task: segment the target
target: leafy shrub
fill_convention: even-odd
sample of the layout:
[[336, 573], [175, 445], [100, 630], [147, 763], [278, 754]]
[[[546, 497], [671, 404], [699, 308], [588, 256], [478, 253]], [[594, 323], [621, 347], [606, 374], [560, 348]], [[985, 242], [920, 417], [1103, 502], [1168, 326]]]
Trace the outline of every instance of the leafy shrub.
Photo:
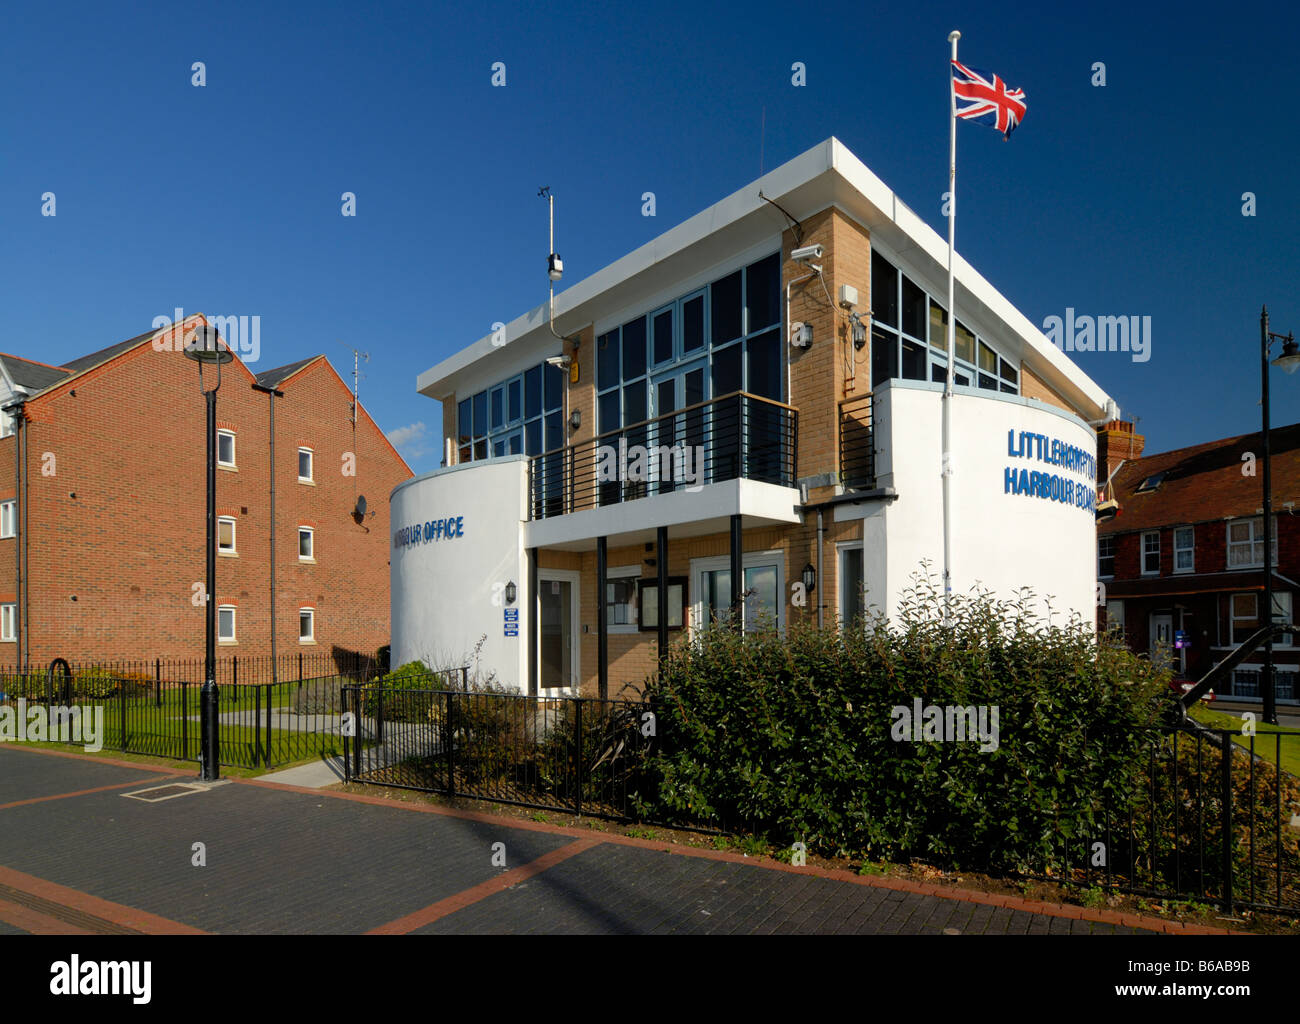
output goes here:
[[[141, 673], [123, 672], [103, 666], [91, 666], [74, 672], [71, 687], [71, 697], [76, 698], [102, 700], [124, 696], [130, 698], [146, 695], [153, 691], [154, 677]], [[62, 680], [56, 675], [54, 683], [56, 696], [62, 692]]]
[[[923, 578], [908, 592], [892, 625], [878, 618], [843, 633], [794, 628], [784, 639], [773, 630], [740, 636], [724, 628], [707, 629], [694, 642], [673, 647], [659, 681], [648, 683], [661, 749], [650, 758], [649, 813], [779, 837], [778, 846], [800, 839], [817, 852], [897, 860], [912, 856], [968, 867], [1026, 870], [1060, 861], [1063, 838], [1095, 833], [1101, 796], [1120, 809], [1137, 799], [1146, 731], [1168, 703], [1165, 678], [1147, 661], [1097, 638], [1091, 623], [1047, 624], [1035, 611], [1032, 595], [998, 603], [985, 594], [952, 598], [950, 625], [944, 625], [941, 597], [932, 581]], [[998, 749], [983, 753], [977, 743], [895, 741], [893, 708], [911, 708], [918, 697], [924, 706], [992, 706], [998, 708]]]

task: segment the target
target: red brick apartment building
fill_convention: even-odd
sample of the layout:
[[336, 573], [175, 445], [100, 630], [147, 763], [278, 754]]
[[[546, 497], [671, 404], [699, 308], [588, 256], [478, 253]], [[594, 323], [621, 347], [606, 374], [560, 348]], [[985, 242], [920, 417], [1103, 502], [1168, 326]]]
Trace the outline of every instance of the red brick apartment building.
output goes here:
[[[1120, 514], [1098, 527], [1099, 578], [1107, 590], [1103, 624], [1118, 620], [1132, 649], [1174, 658], [1175, 668], [1196, 680], [1260, 625], [1263, 599], [1262, 438], [1258, 433], [1219, 440], [1155, 455], [1143, 455], [1144, 437], [1133, 432], [1133, 423], [1114, 421], [1099, 431], [1099, 464], [1110, 475]], [[1275, 618], [1293, 622], [1300, 581], [1300, 424], [1274, 428], [1270, 433], [1275, 552], [1273, 557]], [[1290, 635], [1274, 647], [1277, 700], [1294, 701], [1299, 697], [1300, 649]], [[1259, 701], [1262, 651], [1234, 671], [1231, 686], [1219, 695]], [[1189, 646], [1174, 649], [1175, 633], [1182, 631]]]
[[[57, 656], [76, 663], [204, 656], [205, 415], [196, 364], [155, 330], [58, 366], [0, 354], [0, 664], [43, 668]], [[218, 398], [217, 559], [218, 658], [354, 651], [370, 654], [389, 642], [388, 494], [412, 472], [363, 408], [353, 409], [353, 393], [322, 354], [256, 374], [237, 355], [224, 369]], [[196, 314], [175, 330], [185, 334], [207, 320]], [[367, 498], [366, 515], [357, 514], [359, 496]]]

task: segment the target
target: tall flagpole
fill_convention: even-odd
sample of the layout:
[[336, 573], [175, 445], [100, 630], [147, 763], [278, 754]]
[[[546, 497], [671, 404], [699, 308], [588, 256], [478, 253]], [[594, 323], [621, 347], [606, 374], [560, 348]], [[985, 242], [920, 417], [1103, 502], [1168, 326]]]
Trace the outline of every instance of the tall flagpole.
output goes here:
[[[945, 624], [950, 623], [951, 571], [951, 514], [950, 510], [952, 466], [950, 452], [951, 410], [955, 369], [955, 338], [954, 251], [956, 203], [955, 185], [956, 113], [951, 64], [948, 73], [950, 96], [950, 151], [949, 172], [948, 277], [947, 300], [948, 309], [947, 342], [948, 361], [945, 386], [942, 402], [942, 485], [944, 616]], [[962, 33], [954, 30], [948, 37], [951, 47], [951, 61], [957, 61], [957, 44]]]

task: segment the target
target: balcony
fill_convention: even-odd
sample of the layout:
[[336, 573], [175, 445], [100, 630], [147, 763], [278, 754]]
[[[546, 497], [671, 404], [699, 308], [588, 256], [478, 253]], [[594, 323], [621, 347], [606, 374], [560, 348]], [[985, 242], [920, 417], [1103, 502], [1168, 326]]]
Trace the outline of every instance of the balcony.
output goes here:
[[840, 401], [839, 406], [839, 452], [840, 480], [844, 487], [851, 490], [870, 489], [875, 486], [875, 455], [872, 422], [872, 396], [867, 394]]
[[797, 475], [797, 410], [781, 403], [743, 392], [736, 392], [593, 437], [589, 440], [534, 456], [529, 461], [529, 508], [531, 520], [541, 520], [682, 491], [693, 492], [707, 485], [740, 479], [752, 480], [784, 487], [794, 487]]

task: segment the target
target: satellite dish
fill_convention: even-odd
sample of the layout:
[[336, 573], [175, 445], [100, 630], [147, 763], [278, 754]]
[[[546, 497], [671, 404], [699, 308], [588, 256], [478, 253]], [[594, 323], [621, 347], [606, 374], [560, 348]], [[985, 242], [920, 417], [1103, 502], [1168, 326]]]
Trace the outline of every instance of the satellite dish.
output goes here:
[[357, 498], [357, 500], [354, 514], [360, 518], [364, 517], [366, 515], [367, 507], [366, 497], [362, 495]]

